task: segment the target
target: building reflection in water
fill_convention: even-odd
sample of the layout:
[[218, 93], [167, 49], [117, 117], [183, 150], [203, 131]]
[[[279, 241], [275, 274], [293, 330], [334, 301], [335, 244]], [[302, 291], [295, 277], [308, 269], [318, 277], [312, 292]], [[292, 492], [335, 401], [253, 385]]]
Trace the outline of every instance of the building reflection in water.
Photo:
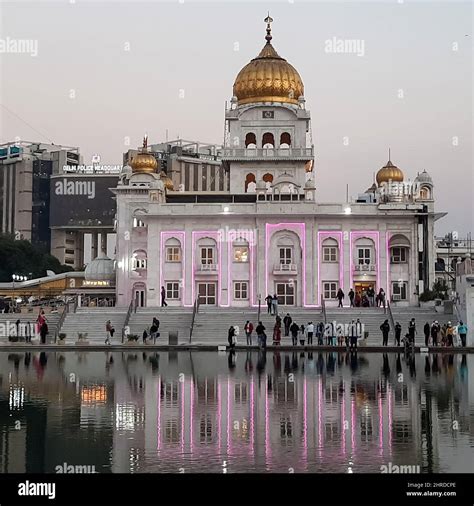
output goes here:
[[[56, 353], [35, 355], [0, 353], [0, 470], [4, 472], [51, 471], [61, 463], [95, 465], [100, 472], [301, 472], [379, 472], [382, 464], [419, 465], [423, 472], [449, 471], [466, 473], [471, 469], [474, 416], [473, 357], [464, 355], [433, 355], [408, 358], [400, 355], [309, 353], [299, 352], [235, 353], [232, 357], [210, 353]], [[14, 420], [20, 421], [20, 428], [14, 426]]]

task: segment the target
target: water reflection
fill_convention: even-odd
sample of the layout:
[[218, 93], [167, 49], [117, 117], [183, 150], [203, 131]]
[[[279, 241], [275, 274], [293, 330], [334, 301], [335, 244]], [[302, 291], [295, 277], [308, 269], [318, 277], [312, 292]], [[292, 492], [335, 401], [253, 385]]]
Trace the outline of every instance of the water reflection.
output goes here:
[[313, 352], [260, 352], [221, 353], [201, 352], [110, 352], [0, 353], [0, 472], [54, 472], [56, 465], [94, 465], [98, 472], [377, 472], [383, 464], [419, 465], [422, 472], [472, 472], [474, 413], [473, 355], [414, 355]]

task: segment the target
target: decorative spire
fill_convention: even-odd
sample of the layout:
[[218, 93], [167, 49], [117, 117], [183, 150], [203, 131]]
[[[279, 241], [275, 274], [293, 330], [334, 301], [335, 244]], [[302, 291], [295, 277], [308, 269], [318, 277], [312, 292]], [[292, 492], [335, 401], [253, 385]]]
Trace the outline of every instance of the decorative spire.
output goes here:
[[143, 140], [143, 151], [147, 151], [148, 139], [148, 137], [146, 133]]
[[391, 161], [391, 150], [389, 146], [388, 154], [389, 152], [388, 156], [388, 160]]
[[267, 34], [265, 38], [268, 44], [272, 40], [271, 29], [271, 23], [273, 22], [273, 18], [271, 18], [269, 13], [268, 11], [268, 16], [263, 21], [267, 23], [267, 27], [266, 30]]

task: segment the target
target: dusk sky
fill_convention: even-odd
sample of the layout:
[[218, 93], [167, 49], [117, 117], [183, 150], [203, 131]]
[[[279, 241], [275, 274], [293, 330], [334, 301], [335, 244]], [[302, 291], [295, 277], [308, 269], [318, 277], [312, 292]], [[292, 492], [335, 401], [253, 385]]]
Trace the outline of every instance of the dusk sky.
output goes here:
[[[312, 134], [316, 155], [316, 179], [319, 202], [345, 201], [347, 183], [352, 196], [370, 187], [376, 171], [386, 163], [390, 146], [392, 162], [403, 170], [407, 179], [425, 169], [433, 176], [437, 211], [450, 213], [436, 224], [438, 236], [456, 229], [463, 237], [474, 228], [472, 140], [473, 48], [472, 36], [473, 12], [472, 2], [302, 2], [297, 0], [276, 2], [126, 1], [1, 2], [1, 38], [37, 40], [37, 55], [1, 53], [0, 143], [19, 139], [78, 146], [88, 164], [93, 154], [99, 154], [104, 164], [120, 164], [124, 150], [139, 145], [146, 131], [152, 144], [176, 137], [218, 144], [223, 142], [225, 101], [231, 99], [233, 82], [240, 69], [258, 54], [265, 42], [265, 19], [268, 9], [274, 19], [272, 44], [299, 71], [305, 86], [306, 107], [312, 112]], [[327, 52], [328, 40], [359, 40], [359, 54]]]

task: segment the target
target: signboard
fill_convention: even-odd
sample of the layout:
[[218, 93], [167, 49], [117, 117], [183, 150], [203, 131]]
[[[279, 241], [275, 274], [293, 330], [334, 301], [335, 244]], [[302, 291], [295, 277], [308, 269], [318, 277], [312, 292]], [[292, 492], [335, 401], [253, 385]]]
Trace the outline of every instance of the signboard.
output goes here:
[[50, 178], [50, 227], [82, 227], [101, 226], [112, 227], [116, 211], [116, 206], [112, 192], [108, 189], [116, 187], [118, 180], [117, 176], [57, 175]]

